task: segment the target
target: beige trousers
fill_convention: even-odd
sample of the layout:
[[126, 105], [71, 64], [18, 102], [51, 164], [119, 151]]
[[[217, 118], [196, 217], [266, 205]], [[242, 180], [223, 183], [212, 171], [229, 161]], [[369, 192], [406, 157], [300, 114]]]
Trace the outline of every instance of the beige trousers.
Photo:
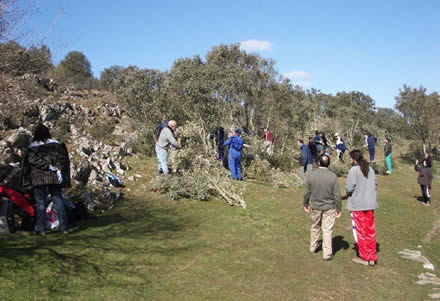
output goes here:
[[322, 246], [323, 252], [323, 258], [326, 259], [330, 258], [332, 255], [332, 233], [335, 222], [336, 216], [336, 209], [330, 209], [325, 211], [312, 209], [311, 213], [312, 223], [311, 230], [310, 251], [315, 252], [318, 246], [318, 241], [320, 237], [321, 229], [322, 227], [323, 237], [323, 242]]

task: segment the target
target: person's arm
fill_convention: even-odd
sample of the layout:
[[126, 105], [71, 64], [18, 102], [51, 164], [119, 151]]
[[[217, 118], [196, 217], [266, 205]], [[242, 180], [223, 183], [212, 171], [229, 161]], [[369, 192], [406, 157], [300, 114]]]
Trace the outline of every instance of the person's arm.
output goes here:
[[311, 193], [311, 186], [310, 182], [306, 180], [305, 184], [303, 200], [303, 206], [306, 213], [309, 213], [310, 211], [310, 207], [309, 205]]
[[415, 168], [414, 166], [415, 171], [420, 172], [421, 170], [421, 165], [420, 167], [418, 159], [415, 163]]
[[356, 176], [355, 171], [352, 167], [347, 175], [345, 189], [348, 196], [352, 195], [353, 191], [354, 192], [356, 185]]
[[333, 196], [335, 200], [336, 210], [337, 213], [340, 213], [341, 211], [342, 204], [341, 203], [341, 195], [339, 183], [337, 178], [336, 176], [333, 185]]
[[307, 153], [306, 146], [303, 146], [301, 150], [301, 162], [302, 166], [306, 167], [307, 165], [308, 154]]
[[223, 146], [225, 146], [230, 145], [231, 141], [231, 138], [229, 138], [224, 142]]
[[172, 146], [174, 146], [176, 148], [180, 148], [181, 146], [179, 142], [178, 142], [174, 136], [174, 135], [171, 131], [170, 129], [168, 136], [167, 134], [167, 136], [168, 140]]

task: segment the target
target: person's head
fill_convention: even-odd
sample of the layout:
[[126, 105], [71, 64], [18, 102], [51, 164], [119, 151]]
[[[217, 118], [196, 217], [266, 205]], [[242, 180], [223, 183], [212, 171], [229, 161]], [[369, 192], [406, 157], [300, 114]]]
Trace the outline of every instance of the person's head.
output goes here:
[[370, 136], [366, 133], [364, 134], [365, 138], [368, 138]]
[[384, 143], [390, 143], [391, 139], [389, 137], [385, 137], [384, 139]]
[[33, 141], [46, 141], [47, 139], [51, 139], [52, 137], [50, 133], [48, 128], [44, 125], [40, 123], [34, 129]]
[[264, 132], [266, 133], [269, 129], [268, 128], [264, 128]]
[[301, 139], [297, 139], [297, 144], [300, 148], [304, 143], [305, 142]]
[[322, 137], [324, 136], [324, 132], [319, 132], [319, 136]]
[[328, 155], [324, 154], [319, 157], [319, 166], [322, 167], [328, 168], [328, 167], [330, 164], [330, 157]]
[[340, 135], [337, 131], [335, 134], [335, 137], [339, 137]]
[[237, 128], [236, 130], [235, 128], [234, 135], [236, 136], [240, 136], [242, 132], [241, 133], [241, 129]]
[[423, 160], [423, 165], [424, 167], [428, 167], [431, 168], [432, 166], [432, 164], [430, 158], [427, 158]]
[[177, 126], [177, 122], [174, 120], [170, 120], [168, 123], [168, 127], [172, 129], [174, 131], [176, 130]]
[[365, 177], [368, 177], [369, 169], [369, 164], [363, 157], [363, 155], [361, 151], [356, 149], [356, 150], [351, 151], [349, 154], [352, 165], [359, 165], [362, 172]]

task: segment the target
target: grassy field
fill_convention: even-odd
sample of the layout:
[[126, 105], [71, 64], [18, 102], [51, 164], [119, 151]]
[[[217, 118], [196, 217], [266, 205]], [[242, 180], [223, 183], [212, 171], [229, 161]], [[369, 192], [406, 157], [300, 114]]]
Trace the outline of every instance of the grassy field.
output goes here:
[[[274, 189], [268, 186], [245, 181], [247, 209], [229, 207], [220, 200], [204, 202], [188, 200], [172, 201], [165, 196], [150, 192], [145, 184], [155, 172], [153, 159], [139, 161], [134, 172], [144, 174], [143, 180], [128, 186], [125, 192], [126, 201], [117, 208], [89, 220], [74, 224], [68, 237], [53, 231], [45, 237], [17, 234], [0, 237], [0, 298], [8, 300], [424, 300], [431, 288], [415, 285], [416, 277], [424, 270], [421, 263], [402, 260], [396, 253], [404, 248], [419, 249], [439, 268], [440, 233], [432, 235], [428, 242], [425, 238], [438, 216], [440, 200], [436, 191], [439, 181], [435, 178], [432, 207], [424, 207], [417, 199], [420, 193], [413, 167], [397, 160], [398, 168], [391, 176], [378, 176], [379, 208], [376, 212], [377, 234], [379, 247], [378, 266], [373, 268], [355, 265], [350, 261], [355, 255], [349, 214], [346, 210], [336, 224], [333, 235], [335, 259], [330, 262], [322, 261], [322, 252], [313, 255], [308, 252], [310, 219], [302, 209], [302, 190]], [[341, 188], [346, 182], [341, 178]]]

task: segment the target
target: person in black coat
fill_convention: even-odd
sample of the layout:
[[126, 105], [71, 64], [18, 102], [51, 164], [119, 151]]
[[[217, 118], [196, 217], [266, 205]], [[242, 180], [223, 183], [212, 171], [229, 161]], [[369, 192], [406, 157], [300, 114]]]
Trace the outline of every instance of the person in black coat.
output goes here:
[[38, 234], [45, 235], [46, 223], [46, 208], [48, 200], [50, 194], [55, 207], [60, 224], [60, 229], [64, 234], [68, 234], [68, 222], [62, 198], [62, 188], [66, 188], [71, 186], [70, 175], [70, 162], [67, 149], [64, 143], [59, 143], [53, 139], [47, 127], [42, 124], [38, 124], [34, 130], [34, 137], [23, 158], [21, 181], [24, 188], [29, 187], [33, 188], [34, 196], [37, 203], [37, 220], [34, 231]]

